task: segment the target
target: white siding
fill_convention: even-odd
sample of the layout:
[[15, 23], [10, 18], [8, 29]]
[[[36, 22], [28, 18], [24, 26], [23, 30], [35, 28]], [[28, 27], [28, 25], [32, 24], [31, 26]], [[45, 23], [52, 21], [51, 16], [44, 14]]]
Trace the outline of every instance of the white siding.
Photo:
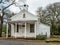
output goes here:
[[46, 25], [45, 25], [41, 23], [41, 24], [38, 25], [37, 34], [37, 35], [41, 34], [42, 35], [46, 35], [47, 33], [47, 37], [50, 37], [50, 26]]

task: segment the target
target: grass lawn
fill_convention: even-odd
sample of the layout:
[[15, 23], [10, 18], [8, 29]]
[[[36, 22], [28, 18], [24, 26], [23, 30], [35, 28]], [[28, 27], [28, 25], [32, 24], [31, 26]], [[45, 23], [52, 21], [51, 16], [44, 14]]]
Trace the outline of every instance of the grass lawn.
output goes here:
[[48, 43], [44, 41], [40, 41], [39, 43], [38, 41], [35, 43], [38, 43], [46, 45], [60, 45], [60, 43], [56, 42], [50, 42]]
[[[36, 43], [42, 44], [45, 45], [60, 45], [60, 43], [56, 42], [50, 42], [48, 43], [43, 40], [44, 41], [38, 40], [37, 41], [31, 40], [27, 40], [27, 42]], [[26, 42], [26, 41], [25, 40], [25, 42]]]
[[[50, 43], [46, 43], [49, 45], [60, 45], [60, 42], [48, 42]], [[48, 40], [55, 41], [60, 41], [60, 38], [51, 38]]]
[[51, 38], [48, 40], [60, 40], [60, 38]]
[[60, 45], [60, 43], [48, 43], [45, 45]]

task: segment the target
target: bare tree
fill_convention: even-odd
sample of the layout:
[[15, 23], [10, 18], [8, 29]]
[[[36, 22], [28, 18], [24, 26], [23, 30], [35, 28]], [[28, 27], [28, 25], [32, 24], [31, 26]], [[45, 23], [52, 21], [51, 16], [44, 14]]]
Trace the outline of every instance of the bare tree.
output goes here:
[[38, 21], [39, 19], [39, 22], [47, 24], [44, 22], [46, 22], [45, 19], [46, 14], [47, 16], [47, 10], [42, 8], [43, 7], [39, 7], [37, 10], [37, 16], [39, 17]]
[[56, 25], [57, 27], [57, 21], [58, 23], [60, 19], [57, 18], [60, 16], [60, 12], [59, 14], [60, 10], [60, 5], [57, 4], [60, 4], [60, 3], [55, 3], [53, 4], [52, 4], [48, 6], [47, 5], [47, 9], [49, 13], [47, 17], [49, 16], [50, 21], [49, 19], [51, 26], [51, 34], [55, 33], [56, 32], [53, 32], [57, 30]]
[[[42, 10], [43, 17], [42, 15], [42, 17], [40, 16], [40, 17], [42, 20], [43, 18], [42, 23], [49, 24], [51, 27], [51, 34], [55, 33], [58, 29], [60, 22], [60, 2], [56, 2], [58, 3], [54, 3], [49, 5], [44, 9], [46, 10], [43, 10], [40, 8], [38, 12], [38, 14], [41, 15], [40, 13], [41, 11]], [[58, 30], [57, 34], [59, 32]]]
[[1, 11], [0, 16], [0, 38], [2, 36], [2, 32], [3, 22], [3, 16], [5, 15], [4, 11], [12, 5], [15, 4], [15, 0], [0, 0], [0, 4], [5, 5], [3, 4], [7, 4], [7, 6], [3, 7], [2, 7], [0, 11]]

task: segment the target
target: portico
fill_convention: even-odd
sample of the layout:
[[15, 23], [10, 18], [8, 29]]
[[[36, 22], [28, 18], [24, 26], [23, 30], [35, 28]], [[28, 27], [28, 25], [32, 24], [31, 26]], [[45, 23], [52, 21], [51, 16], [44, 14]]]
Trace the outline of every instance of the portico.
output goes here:
[[[36, 29], [37, 21], [13, 21], [8, 23], [12, 24], [11, 25], [11, 37], [15, 37], [15, 38], [19, 37], [24, 38], [36, 38]], [[6, 30], [7, 34], [6, 32], [6, 37], [8, 37], [8, 25], [7, 27], [7, 32]]]

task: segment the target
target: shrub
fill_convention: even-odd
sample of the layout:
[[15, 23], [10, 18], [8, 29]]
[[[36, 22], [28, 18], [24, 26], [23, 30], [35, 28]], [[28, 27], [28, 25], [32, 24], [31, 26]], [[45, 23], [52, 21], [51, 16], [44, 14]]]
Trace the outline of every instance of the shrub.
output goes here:
[[60, 35], [58, 31], [54, 31], [54, 35]]
[[47, 38], [46, 35], [37, 35], [36, 39], [41, 40], [45, 40]]

